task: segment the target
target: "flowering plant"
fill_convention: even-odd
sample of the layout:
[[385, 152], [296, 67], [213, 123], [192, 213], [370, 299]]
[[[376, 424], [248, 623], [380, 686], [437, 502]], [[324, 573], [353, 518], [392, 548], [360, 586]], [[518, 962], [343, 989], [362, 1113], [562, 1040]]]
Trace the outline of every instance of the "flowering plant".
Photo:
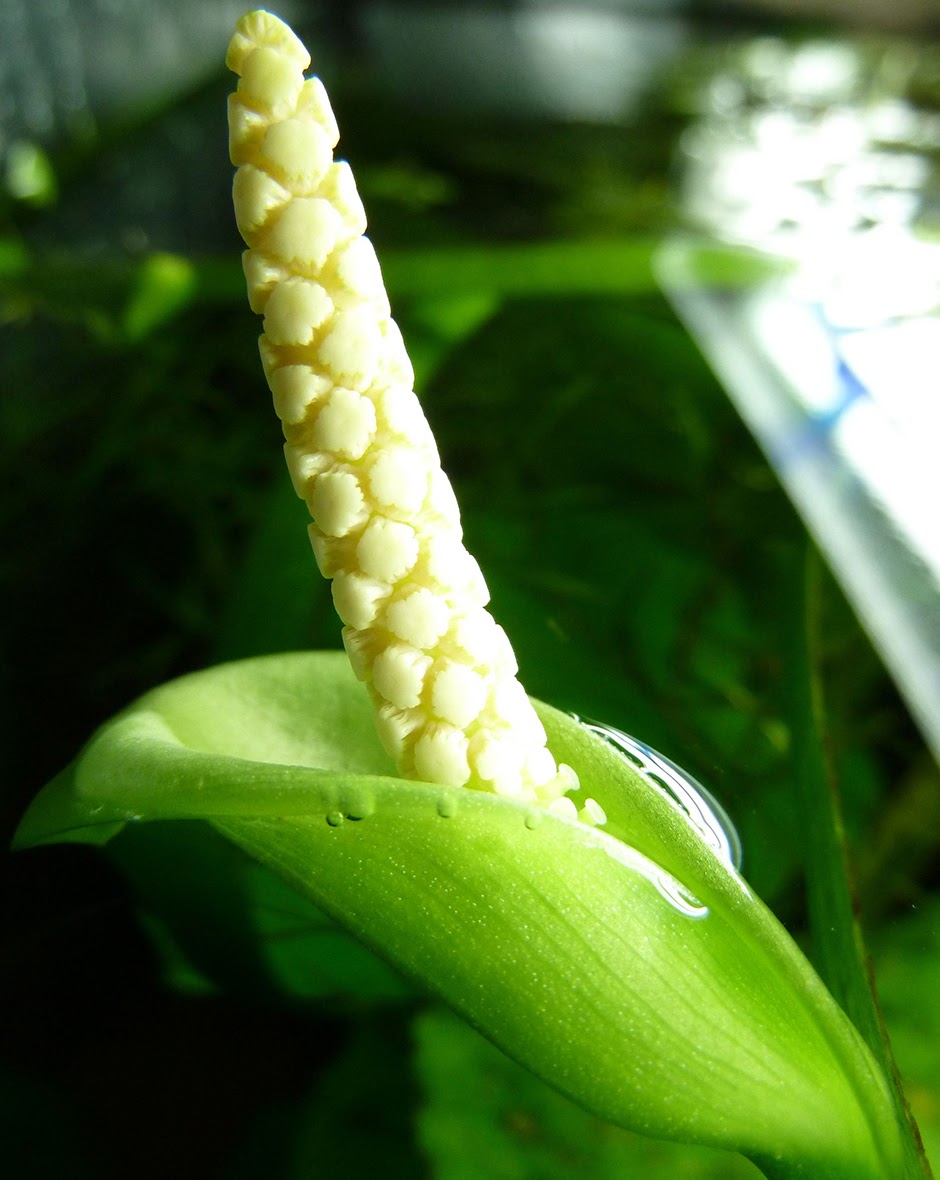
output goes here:
[[457, 507], [412, 385], [413, 375], [393, 320], [350, 170], [332, 159], [337, 130], [321, 83], [302, 77], [310, 58], [286, 25], [261, 11], [242, 19], [229, 49], [229, 63], [241, 76], [230, 110], [236, 217], [249, 246], [244, 261], [252, 309], [265, 315], [261, 354], [285, 435], [293, 484], [312, 512], [311, 542], [344, 626], [345, 653], [287, 654], [222, 665], [152, 690], [100, 730], [68, 769], [41, 794], [20, 827], [23, 845], [62, 840], [105, 842], [141, 821], [200, 819], [270, 868], [402, 973], [444, 1000], [515, 1059], [602, 1118], [649, 1135], [730, 1148], [749, 1156], [767, 1176], [872, 1177], [919, 1174], [885, 1062], [836, 1004], [799, 950], [693, 815], [661, 789], [671, 763], [636, 756], [637, 742], [525, 698], [509, 641], [485, 608], [488, 594], [478, 567], [463, 547]]

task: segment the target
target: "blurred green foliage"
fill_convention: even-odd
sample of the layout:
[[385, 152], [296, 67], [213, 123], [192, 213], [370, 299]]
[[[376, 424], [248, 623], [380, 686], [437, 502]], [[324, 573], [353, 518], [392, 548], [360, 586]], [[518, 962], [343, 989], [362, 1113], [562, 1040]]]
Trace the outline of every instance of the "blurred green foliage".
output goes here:
[[[802, 641], [805, 534], [767, 465], [650, 279], [650, 245], [668, 220], [665, 180], [672, 117], [636, 129], [463, 126], [403, 112], [359, 88], [334, 92], [388, 274], [393, 305], [419, 369], [420, 391], [463, 508], [465, 528], [533, 695], [640, 735], [710, 785], [739, 824], [749, 881], [799, 938], [805, 938], [805, 812], [793, 788], [803, 713], [794, 650]], [[118, 840], [110, 868], [93, 849], [39, 849], [6, 865], [11, 885], [4, 1009], [9, 1017], [1, 1140], [15, 1177], [247, 1177], [471, 1176], [753, 1176], [751, 1166], [697, 1150], [642, 1142], [588, 1118], [419, 998], [309, 908], [195, 825], [173, 836], [159, 830]], [[161, 249], [99, 255], [56, 239], [73, 191], [67, 183], [49, 208], [5, 203], [0, 275], [5, 388], [0, 407], [3, 533], [5, 820], [10, 830], [33, 792], [67, 762], [96, 725], [152, 685], [217, 659], [340, 642], [328, 594], [307, 551], [303, 513], [280, 466], [277, 426], [264, 391], [235, 251], [213, 258]], [[810, 659], [825, 699], [820, 732], [837, 785], [888, 1024], [929, 1148], [940, 1155], [937, 861], [940, 795], [936, 769], [839, 592], [822, 570], [815, 593], [824, 624]], [[187, 924], [186, 886], [194, 874], [219, 905], [216, 925]], [[228, 887], [252, 893], [256, 927], [229, 929]], [[121, 142], [106, 141], [76, 185], [105, 174]], [[229, 218], [225, 180], [212, 198], [218, 218]]]

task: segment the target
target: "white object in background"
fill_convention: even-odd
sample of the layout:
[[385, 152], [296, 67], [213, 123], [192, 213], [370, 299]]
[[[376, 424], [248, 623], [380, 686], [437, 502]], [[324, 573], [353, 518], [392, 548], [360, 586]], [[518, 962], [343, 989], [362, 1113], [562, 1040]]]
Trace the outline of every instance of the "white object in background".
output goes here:
[[[834, 324], [827, 316], [827, 291], [810, 301], [804, 275], [781, 276], [751, 286], [719, 287], [702, 283], [696, 261], [703, 249], [712, 252], [722, 247], [677, 237], [665, 245], [658, 261], [662, 285], [776, 470], [782, 484], [825, 555], [940, 762], [940, 464], [936, 457], [940, 411], [940, 318], [925, 314], [846, 326]], [[871, 302], [880, 302], [891, 274], [872, 270], [869, 279]], [[866, 293], [856, 289], [853, 300], [860, 306]], [[921, 258], [936, 262], [927, 249]]]

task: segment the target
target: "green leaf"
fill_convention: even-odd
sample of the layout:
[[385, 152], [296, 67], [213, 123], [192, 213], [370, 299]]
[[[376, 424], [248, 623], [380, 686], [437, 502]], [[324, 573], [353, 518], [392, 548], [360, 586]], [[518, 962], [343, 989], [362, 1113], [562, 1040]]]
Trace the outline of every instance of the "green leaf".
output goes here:
[[470, 293], [491, 292], [504, 295], [649, 291], [656, 288], [651, 265], [659, 239], [639, 237], [605, 241], [552, 241], [490, 246], [473, 245], [383, 252], [383, 270], [390, 292], [397, 296], [434, 295], [446, 293], [449, 298]]
[[743, 1158], [712, 1149], [667, 1143], [638, 1136], [605, 1123], [563, 1097], [500, 1052], [466, 1024], [442, 1009], [433, 1009], [418, 1016], [414, 1025], [416, 1066], [425, 1097], [418, 1115], [418, 1137], [432, 1163], [435, 1180], [574, 1180], [588, 1176], [593, 1180], [621, 1180], [625, 1177], [680, 1176], [688, 1180], [751, 1180], [759, 1173]]
[[936, 1051], [940, 1040], [940, 900], [927, 896], [921, 902], [911, 905], [906, 915], [883, 927], [879, 938], [873, 940], [873, 955], [877, 969], [881, 1004], [892, 1031], [892, 1043], [909, 1098], [923, 1136], [926, 1153], [933, 1162], [940, 1161], [940, 1057]]
[[79, 836], [92, 827], [146, 819], [203, 818], [280, 875], [402, 972], [429, 987], [513, 1057], [602, 1118], [642, 1133], [740, 1150], [772, 1176], [877, 1178], [897, 1175], [897, 1129], [888, 1089], [870, 1053], [791, 940], [736, 873], [715, 857], [686, 818], [612, 748], [569, 717], [540, 705], [554, 754], [577, 769], [585, 792], [597, 798], [610, 818], [605, 832], [497, 796], [395, 779], [373, 731], [368, 701], [339, 652], [259, 658], [194, 674], [149, 693], [103, 728], [22, 821], [21, 845]]
[[[891, 1050], [873, 989], [853, 888], [838, 779], [833, 761], [823, 684], [822, 651], [824, 582], [822, 560], [814, 547], [808, 545], [798, 573], [799, 588], [788, 596], [797, 611], [795, 638], [790, 650], [798, 797], [806, 820], [804, 848], [807, 870], [807, 889], [815, 955], [822, 977], [865, 1039], [887, 1075], [896, 1072]], [[920, 1150], [913, 1121], [903, 1140], [906, 1162], [913, 1171], [918, 1165]], [[900, 1121], [910, 1117], [899, 1084], [893, 1091]]]
[[220, 988], [230, 995], [245, 995], [256, 1001], [280, 998], [330, 1000], [334, 1011], [341, 1004], [401, 1000], [414, 994], [406, 982], [339, 925], [263, 865], [248, 857], [202, 821], [178, 821], [171, 823], [131, 824], [107, 850], [133, 884], [153, 940], [163, 960], [169, 981], [186, 991]]
[[154, 253], [144, 260], [137, 271], [124, 313], [122, 327], [125, 338], [131, 342], [137, 342], [187, 306], [196, 291], [197, 282], [195, 269], [188, 259], [181, 256], [165, 253]]

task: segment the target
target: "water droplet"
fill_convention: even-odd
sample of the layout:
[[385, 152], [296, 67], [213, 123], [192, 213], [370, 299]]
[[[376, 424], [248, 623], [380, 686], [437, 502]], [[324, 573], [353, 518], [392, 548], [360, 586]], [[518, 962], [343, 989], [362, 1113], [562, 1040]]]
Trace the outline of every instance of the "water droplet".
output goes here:
[[374, 814], [376, 804], [373, 795], [364, 793], [357, 793], [346, 800], [344, 809], [347, 818], [351, 821], [358, 821], [368, 818]]
[[697, 919], [707, 918], [710, 909], [675, 877], [665, 869], [631, 846], [609, 835], [600, 828], [591, 828], [584, 825], [581, 839], [648, 881], [674, 910], [686, 917]]
[[344, 821], [344, 817], [342, 813], [338, 811], [332, 811], [326, 815], [326, 822], [332, 827], [337, 828], [342, 825]]
[[525, 826], [530, 830], [535, 830], [540, 824], [544, 814], [542, 808], [533, 808], [526, 813], [525, 820]]
[[669, 759], [639, 740], [613, 727], [574, 716], [584, 727], [604, 740], [641, 773], [647, 781], [681, 812], [706, 843], [727, 866], [737, 871], [742, 867], [743, 851], [739, 835], [725, 809], [703, 785]]
[[448, 819], [456, 816], [458, 808], [458, 804], [456, 796], [452, 794], [446, 794], [439, 797], [437, 804], [437, 810], [440, 817]]
[[666, 901], [681, 913], [689, 917], [699, 918], [708, 916], [709, 911], [707, 907], [684, 886], [680, 881], [664, 871], [653, 883]]

